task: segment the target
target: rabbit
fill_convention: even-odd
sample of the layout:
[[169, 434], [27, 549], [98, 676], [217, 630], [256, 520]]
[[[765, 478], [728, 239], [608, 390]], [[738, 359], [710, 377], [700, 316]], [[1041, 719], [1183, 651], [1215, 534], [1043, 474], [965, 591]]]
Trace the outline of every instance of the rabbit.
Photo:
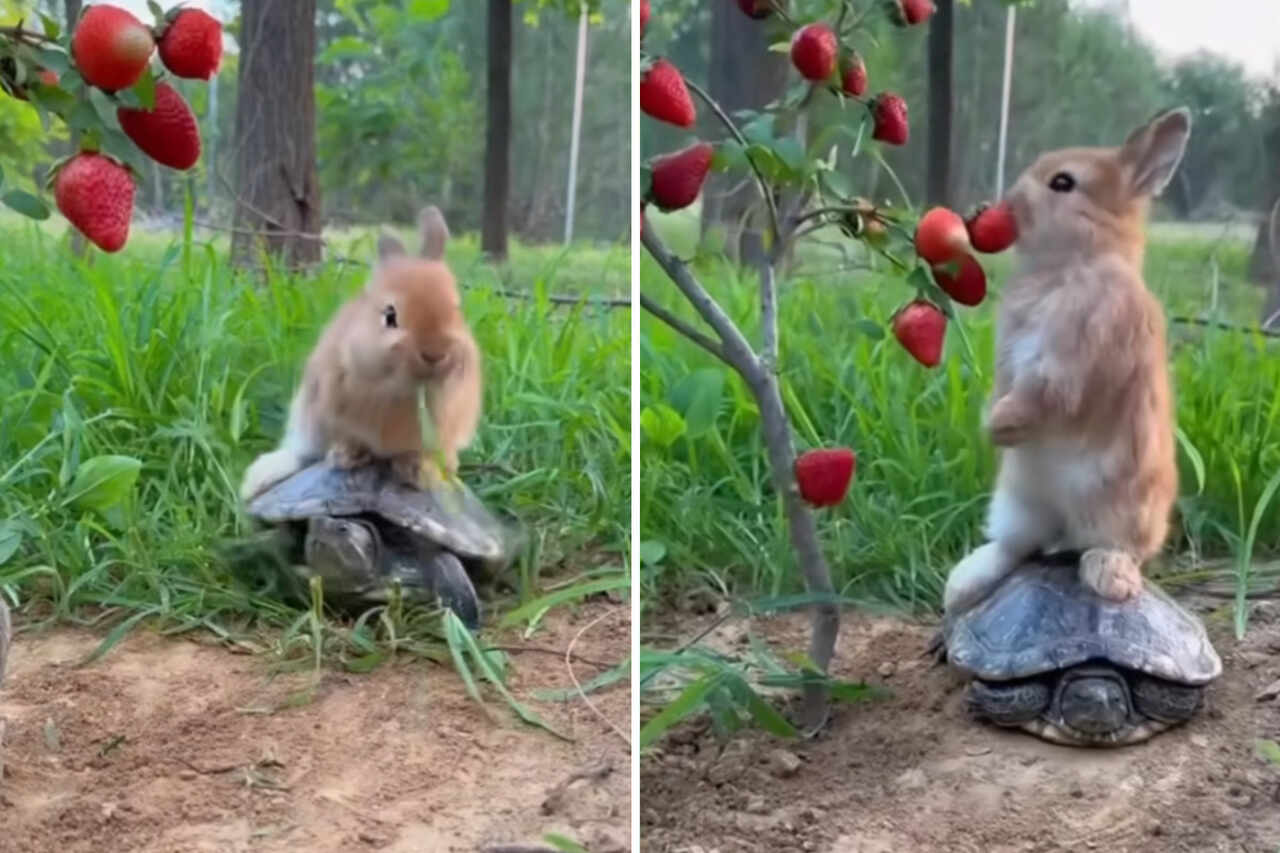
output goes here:
[[456, 281], [442, 257], [450, 233], [439, 209], [430, 205], [421, 213], [421, 257], [409, 256], [397, 238], [383, 235], [378, 242], [378, 258], [366, 288], [341, 307], [320, 336], [306, 364], [303, 380], [291, 403], [285, 435], [277, 449], [259, 456], [245, 473], [240, 496], [247, 501], [321, 457], [337, 468], [350, 469], [376, 458], [391, 460], [394, 475], [408, 484], [420, 485], [426, 457], [419, 415], [419, 394], [423, 389], [440, 460], [447, 476], [456, 476], [459, 452], [472, 442], [480, 420], [483, 396], [481, 355], [462, 311]]
[[1164, 313], [1143, 280], [1144, 231], [1149, 203], [1167, 186], [1184, 154], [1191, 127], [1190, 111], [1181, 107], [1161, 113], [1131, 133], [1120, 147], [1062, 149], [1041, 155], [1005, 195], [1017, 227], [1017, 267], [1000, 300], [996, 332], [995, 387], [985, 424], [1002, 457], [987, 517], [988, 541], [961, 560], [950, 572], [943, 595], [946, 613], [962, 612], [980, 601], [1023, 560], [1054, 548], [1080, 552], [1080, 581], [1106, 600], [1125, 601], [1142, 591], [1142, 566], [1163, 547], [1178, 486], [1171, 384], [1167, 369]]

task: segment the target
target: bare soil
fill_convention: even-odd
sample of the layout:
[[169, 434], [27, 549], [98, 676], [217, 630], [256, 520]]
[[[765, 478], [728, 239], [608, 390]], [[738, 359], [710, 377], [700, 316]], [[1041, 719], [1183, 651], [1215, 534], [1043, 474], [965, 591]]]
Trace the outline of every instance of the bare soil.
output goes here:
[[[824, 853], [1061, 853], [1079, 851], [1163, 853], [1276, 853], [1280, 848], [1280, 769], [1257, 755], [1256, 739], [1280, 737], [1280, 616], [1280, 601], [1257, 604], [1245, 640], [1235, 642], [1222, 601], [1196, 603], [1224, 660], [1224, 675], [1209, 688], [1206, 708], [1198, 718], [1142, 744], [1118, 749], [1087, 749], [1053, 746], [1024, 733], [999, 730], [971, 719], [965, 706], [966, 677], [922, 654], [936, 627], [883, 616], [847, 613], [833, 671], [840, 677], [884, 687], [888, 697], [839, 707], [828, 730], [809, 742], [785, 741], [753, 730], [719, 744], [702, 719], [682, 724], [641, 761], [641, 850], [650, 853], [762, 853], [766, 851], [820, 851]], [[784, 649], [805, 649], [807, 630], [803, 614], [757, 621], [749, 628]], [[726, 650], [745, 652], [745, 626], [740, 623], [717, 629], [708, 640]], [[679, 636], [692, 637], [712, 617], [684, 617], [677, 625]]]
[[[289, 701], [313, 681], [311, 673], [271, 676], [269, 659], [136, 631], [101, 660], [76, 667], [102, 638], [85, 631], [60, 629], [17, 636], [0, 696], [0, 719], [5, 725], [0, 782], [0, 849], [9, 853], [170, 851], [180, 853], [407, 851], [475, 851], [519, 844], [541, 847], [545, 833], [559, 833], [599, 853], [630, 851], [630, 762], [627, 744], [580, 700], [545, 704], [529, 698], [532, 689], [572, 687], [562, 655], [521, 653], [511, 655], [510, 687], [518, 698], [575, 741], [567, 743], [517, 720], [497, 695], [489, 694], [486, 710], [469, 698], [453, 670], [418, 659], [392, 662], [364, 675], [325, 671], [310, 701]], [[574, 654], [609, 664], [629, 655], [627, 606], [598, 601], [548, 614], [529, 644], [562, 651], [595, 618], [608, 615], [579, 638]], [[600, 712], [629, 733], [630, 689], [626, 682], [591, 695]], [[579, 660], [573, 670], [583, 683], [602, 670]]]

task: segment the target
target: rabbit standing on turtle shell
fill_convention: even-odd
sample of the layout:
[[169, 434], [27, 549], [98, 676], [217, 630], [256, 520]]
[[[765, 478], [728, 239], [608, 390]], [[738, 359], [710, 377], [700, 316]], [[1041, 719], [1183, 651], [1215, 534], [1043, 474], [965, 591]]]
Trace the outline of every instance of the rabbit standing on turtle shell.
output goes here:
[[341, 307], [321, 336], [306, 365], [302, 384], [292, 401], [286, 432], [278, 449], [258, 457], [245, 474], [240, 494], [246, 501], [322, 457], [338, 468], [354, 468], [375, 458], [390, 459], [397, 477], [418, 486], [426, 457], [419, 415], [419, 393], [424, 389], [439, 456], [449, 476], [456, 474], [458, 452], [470, 443], [478, 425], [482, 401], [481, 356], [462, 312], [456, 281], [442, 258], [449, 233], [441, 211], [430, 205], [421, 214], [421, 257], [409, 256], [395, 237], [383, 236], [378, 243], [379, 258], [365, 289]]
[[1080, 581], [1110, 600], [1127, 600], [1142, 591], [1142, 565], [1164, 545], [1177, 484], [1172, 398], [1167, 366], [1164, 312], [1143, 281], [1144, 232], [1150, 200], [1165, 188], [1183, 156], [1190, 130], [1190, 112], [1183, 107], [1163, 113], [1133, 132], [1120, 147], [1063, 149], [1043, 154], [1018, 180], [1006, 197], [1018, 229], [1018, 268], [1003, 293], [998, 316], [995, 388], [987, 426], [1002, 451], [1000, 470], [988, 514], [988, 541], [955, 565], [947, 581], [943, 604], [949, 614], [970, 608], [1031, 554], [1056, 548], [1081, 551]]

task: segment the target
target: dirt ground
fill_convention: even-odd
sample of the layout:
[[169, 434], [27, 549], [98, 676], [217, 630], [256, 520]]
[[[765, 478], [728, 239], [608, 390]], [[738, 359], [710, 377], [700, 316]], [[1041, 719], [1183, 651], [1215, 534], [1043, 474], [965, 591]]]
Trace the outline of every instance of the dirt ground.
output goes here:
[[[629, 654], [627, 606], [595, 602], [550, 612], [528, 644], [561, 651], [560, 655], [525, 652], [511, 655], [511, 689], [547, 721], [576, 740], [569, 744], [517, 720], [496, 694], [490, 699], [491, 717], [469, 697], [452, 669], [418, 660], [389, 663], [366, 675], [327, 671], [311, 703], [288, 705], [286, 697], [310, 681], [310, 674], [271, 677], [265, 658], [136, 631], [104, 658], [83, 668], [74, 667], [101, 639], [85, 631], [63, 630], [17, 636], [0, 696], [0, 718], [6, 722], [0, 795], [0, 850], [11, 853], [162, 851], [176, 853], [407, 851], [481, 851], [521, 844], [537, 847], [546, 833], [559, 833], [598, 853], [630, 851], [630, 765], [628, 745], [579, 700], [546, 704], [529, 698], [533, 689], [572, 687], [561, 653], [583, 626], [613, 610], [578, 639], [574, 654], [605, 663], [619, 662]], [[630, 690], [625, 681], [591, 696], [600, 711], [629, 734]], [[583, 683], [602, 669], [579, 660], [573, 669]], [[581, 771], [591, 776], [556, 789]], [[518, 635], [504, 641], [525, 646]]]
[[[719, 745], [703, 721], [692, 721], [673, 731], [641, 764], [641, 850], [650, 853], [762, 853], [766, 851], [817, 851], [821, 853], [1061, 853], [1079, 851], [1163, 853], [1276, 853], [1280, 848], [1280, 770], [1255, 754], [1255, 739], [1280, 737], [1280, 602], [1258, 603], [1245, 641], [1236, 644], [1221, 601], [1192, 606], [1203, 615], [1224, 662], [1224, 676], [1212, 685], [1202, 716], [1141, 745], [1110, 750], [1057, 747], [1020, 732], [1005, 732], [969, 719], [964, 703], [965, 677], [921, 655], [935, 628], [880, 616], [847, 613], [834, 667], [838, 676], [887, 688], [888, 697], [839, 708], [828, 731], [811, 742], [789, 742], [752, 731]], [[807, 635], [804, 615], [757, 621], [750, 629], [783, 648], [804, 649]], [[745, 651], [746, 627], [741, 622], [718, 629], [709, 639], [722, 648]], [[678, 636], [692, 637], [711, 617], [683, 619]]]

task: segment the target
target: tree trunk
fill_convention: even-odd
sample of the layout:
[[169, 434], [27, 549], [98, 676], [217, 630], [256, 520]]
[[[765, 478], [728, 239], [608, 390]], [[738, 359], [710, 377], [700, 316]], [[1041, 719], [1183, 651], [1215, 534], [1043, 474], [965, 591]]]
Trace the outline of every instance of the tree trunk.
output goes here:
[[[1277, 197], [1260, 222], [1249, 266], [1248, 275], [1256, 283], [1266, 285], [1280, 278], [1280, 258], [1273, 253], [1273, 241], [1275, 250], [1280, 251], [1280, 197]], [[1274, 236], [1272, 232], [1273, 216], [1276, 227]]]
[[80, 16], [82, 5], [82, 0], [64, 0], [65, 20], [66, 22], [65, 27], [67, 32], [72, 31]]
[[314, 73], [316, 0], [291, 0], [285, 3], [268, 0], [243, 0], [238, 99], [234, 135], [237, 190], [232, 247], [234, 263], [253, 266], [260, 250], [279, 256], [292, 268], [318, 262], [322, 255], [320, 194], [316, 171]]
[[507, 258], [508, 206], [510, 182], [511, 92], [512, 88], [513, 22], [512, 0], [488, 0], [487, 117], [485, 152], [485, 173], [482, 251], [494, 260], [503, 261]]
[[951, 169], [951, 148], [953, 97], [953, 54], [954, 0], [937, 0], [937, 11], [930, 24], [928, 39], [928, 135], [927, 200], [932, 204], [950, 206], [952, 190]]
[[[759, 109], [782, 95], [785, 90], [790, 65], [787, 55], [769, 51], [768, 28], [744, 15], [729, 2], [716, 2], [711, 5], [711, 44], [707, 83], [709, 92], [731, 116], [742, 109]], [[768, 218], [755, 183], [719, 173], [711, 173], [704, 186], [700, 225], [704, 234], [715, 225], [725, 227], [729, 236], [725, 249], [741, 263], [758, 268], [767, 262], [762, 236], [767, 227]], [[700, 122], [704, 127], [704, 136], [724, 136], [724, 131], [716, 118], [703, 108]], [[743, 218], [753, 203], [756, 207], [749, 219]]]

